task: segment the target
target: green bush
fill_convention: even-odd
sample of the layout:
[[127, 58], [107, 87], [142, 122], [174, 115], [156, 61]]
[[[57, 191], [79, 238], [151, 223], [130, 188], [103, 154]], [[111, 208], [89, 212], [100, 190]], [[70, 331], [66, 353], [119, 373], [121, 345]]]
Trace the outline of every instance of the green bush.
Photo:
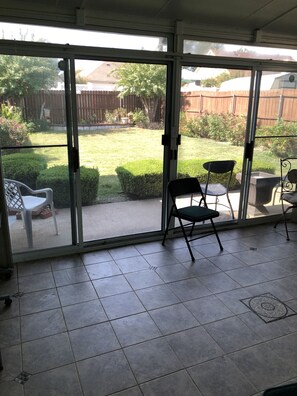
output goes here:
[[19, 107], [8, 105], [10, 104], [2, 103], [0, 109], [0, 116], [6, 119], [13, 120], [18, 123], [22, 123], [23, 121], [22, 115], [22, 111]]
[[147, 128], [149, 125], [149, 119], [148, 117], [142, 109], [136, 108], [132, 114], [132, 119], [136, 126], [143, 128]]
[[[0, 147], [18, 146], [27, 145], [29, 144], [28, 132], [26, 124], [18, 122], [13, 119], [7, 119], [2, 116], [0, 119]], [[14, 151], [10, 150], [10, 153], [19, 151], [17, 147]]]
[[242, 115], [236, 115], [231, 113], [211, 114], [206, 113], [198, 117], [191, 118], [186, 121], [183, 121], [181, 132], [186, 135], [192, 137], [198, 137], [212, 139], [216, 141], [227, 141], [237, 146], [243, 145], [246, 131], [246, 117]]
[[32, 120], [27, 123], [27, 127], [29, 132], [31, 133], [36, 132], [41, 132], [48, 131], [50, 126], [48, 121], [44, 119], [39, 119], [35, 120]]
[[127, 117], [127, 110], [124, 108], [118, 108], [111, 111], [108, 111], [108, 109], [105, 113], [105, 121], [108, 123], [120, 123], [123, 117]]
[[163, 169], [162, 160], [148, 159], [146, 160], [142, 160], [130, 162], [116, 168], [116, 172], [118, 176], [121, 186], [125, 194], [134, 197], [141, 198], [158, 197], [162, 195]]
[[226, 141], [226, 138], [227, 132], [229, 128], [229, 121], [228, 114], [212, 114], [208, 115], [208, 137], [216, 141]]
[[243, 146], [245, 141], [246, 131], [246, 116], [242, 115], [228, 114], [228, 127], [226, 130], [226, 140], [232, 144], [232, 145], [239, 146]]
[[[70, 207], [69, 174], [68, 167], [65, 165], [60, 165], [49, 168], [41, 172], [37, 179], [37, 188], [43, 188], [48, 187], [53, 189], [54, 195], [54, 203], [57, 208]], [[81, 187], [81, 193], [82, 205], [92, 205], [96, 200], [98, 192], [99, 180], [99, 173], [97, 169], [92, 168], [80, 167]]]
[[[161, 197], [162, 193], [163, 173], [163, 166], [161, 160], [149, 159], [129, 162], [115, 169], [118, 176], [123, 192], [129, 196], [142, 199], [156, 197]], [[204, 159], [198, 159], [182, 160], [178, 161], [178, 167], [177, 172], [179, 178], [186, 177], [197, 177], [201, 184], [206, 182], [207, 172], [203, 167], [203, 163], [211, 160], [204, 157]], [[261, 171], [271, 173], [275, 173], [275, 168], [272, 166], [260, 161], [254, 161], [253, 166], [253, 171]], [[239, 183], [236, 178], [236, 174], [241, 172], [242, 168], [242, 160], [237, 160], [230, 184], [230, 189], [235, 189], [239, 187]], [[228, 175], [218, 175], [212, 179], [212, 182], [216, 182], [227, 185]]]
[[47, 167], [47, 162], [43, 156], [35, 153], [29, 152], [31, 153], [19, 153], [11, 154], [3, 156], [2, 161], [4, 172], [5, 178], [16, 180], [21, 182], [27, 185], [33, 189], [37, 188], [36, 187], [36, 182], [37, 178], [41, 171], [45, 170]]
[[[287, 136], [297, 136], [297, 122], [286, 122], [282, 120], [278, 120], [275, 125], [271, 126], [260, 127], [257, 131], [257, 137], [265, 136], [265, 139], [260, 139], [260, 145], [272, 151], [270, 152], [280, 158], [291, 157], [295, 157], [297, 152], [297, 141], [295, 137], [285, 137]], [[268, 138], [271, 136], [281, 136], [285, 136], [284, 137], [274, 138], [276, 137]]]

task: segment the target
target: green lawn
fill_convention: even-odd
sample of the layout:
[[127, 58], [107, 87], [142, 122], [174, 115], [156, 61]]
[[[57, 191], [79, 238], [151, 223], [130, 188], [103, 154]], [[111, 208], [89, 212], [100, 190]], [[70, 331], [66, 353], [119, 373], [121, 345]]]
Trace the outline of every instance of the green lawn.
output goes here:
[[[136, 128], [118, 128], [120, 129], [89, 131], [84, 131], [79, 133], [80, 160], [80, 164], [89, 167], [94, 167], [98, 168], [100, 173], [99, 190], [99, 200], [102, 201], [108, 200], [121, 195], [121, 188], [115, 170], [116, 167], [130, 161], [148, 158], [162, 159], [163, 153], [163, 147], [161, 144], [161, 137], [164, 130], [152, 130]], [[207, 139], [186, 137], [182, 135], [182, 143], [180, 147], [179, 159], [203, 158], [210, 159], [238, 159], [242, 158], [243, 152], [243, 148], [239, 147], [223, 142], [217, 142]], [[32, 145], [43, 145], [66, 144], [66, 132], [53, 132], [42, 132], [29, 134]], [[67, 156], [65, 148], [43, 148], [34, 151], [43, 154], [47, 157], [49, 167], [62, 164], [67, 164]], [[258, 160], [263, 160], [276, 166], [276, 170], [279, 165], [279, 160], [268, 153], [260, 149], [256, 149], [254, 158]]]

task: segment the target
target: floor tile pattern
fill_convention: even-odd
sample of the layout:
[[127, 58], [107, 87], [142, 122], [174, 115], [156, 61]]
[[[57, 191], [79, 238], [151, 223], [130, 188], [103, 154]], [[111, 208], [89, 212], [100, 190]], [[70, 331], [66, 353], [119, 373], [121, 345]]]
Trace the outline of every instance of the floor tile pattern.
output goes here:
[[[260, 396], [266, 388], [297, 381], [297, 240], [286, 241], [281, 224], [276, 230], [269, 224], [219, 232], [225, 250], [221, 252], [212, 236], [192, 243], [196, 261], [192, 263], [183, 239], [167, 240], [164, 248], [159, 241], [76, 255], [38, 260], [17, 264], [10, 280], [0, 280], [0, 291], [11, 294], [13, 301], [10, 307], [0, 305], [0, 346], [5, 369], [0, 374], [0, 394], [7, 396], [202, 396]], [[256, 312], [255, 305], [272, 312], [271, 317], [265, 320], [265, 312]]]
[[267, 323], [277, 320], [283, 319], [290, 316], [296, 315], [296, 312], [294, 311], [270, 293], [266, 293], [261, 295], [241, 300], [245, 304], [256, 314]]

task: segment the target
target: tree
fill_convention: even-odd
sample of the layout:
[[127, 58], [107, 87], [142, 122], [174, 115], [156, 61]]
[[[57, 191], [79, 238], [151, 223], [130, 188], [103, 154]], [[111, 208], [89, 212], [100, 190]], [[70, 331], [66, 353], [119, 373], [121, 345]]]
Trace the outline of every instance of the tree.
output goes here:
[[8, 103], [12, 104], [19, 105], [21, 98], [34, 92], [41, 89], [47, 89], [55, 85], [58, 78], [58, 72], [57, 61], [53, 59], [33, 57], [9, 55], [0, 55], [0, 93]]
[[120, 91], [120, 98], [132, 94], [140, 97], [146, 113], [151, 123], [154, 122], [156, 118], [156, 112], [160, 99], [165, 97], [166, 89], [166, 66], [153, 64], [141, 64], [133, 63], [131, 64], [125, 64], [116, 69], [115, 73], [118, 79], [118, 87]]
[[216, 51], [222, 48], [223, 46], [222, 44], [218, 43], [205, 42], [201, 41], [191, 40], [185, 40], [184, 43], [184, 53], [195, 54], [199, 54], [208, 55], [210, 51]]
[[217, 76], [202, 80], [201, 82], [201, 86], [204, 87], [215, 87], [219, 88], [222, 82], [226, 81], [232, 78], [229, 72], [223, 72]]

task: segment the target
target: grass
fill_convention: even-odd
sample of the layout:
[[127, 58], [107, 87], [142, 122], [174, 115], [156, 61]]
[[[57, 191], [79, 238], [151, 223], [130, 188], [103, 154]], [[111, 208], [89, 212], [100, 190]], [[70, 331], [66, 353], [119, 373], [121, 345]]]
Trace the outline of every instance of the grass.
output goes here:
[[[162, 159], [163, 155], [163, 147], [161, 144], [161, 137], [164, 132], [163, 130], [153, 130], [137, 128], [118, 128], [120, 129], [89, 131], [79, 132], [80, 165], [98, 168], [100, 173], [98, 197], [100, 202], [109, 201], [115, 197], [124, 199], [121, 188], [115, 170], [116, 167], [130, 161], [151, 158]], [[230, 143], [222, 142], [215, 142], [212, 140], [182, 136], [182, 143], [179, 149], [179, 159], [203, 158], [210, 159], [241, 159], [243, 155], [243, 147], [232, 146]], [[40, 132], [30, 134], [30, 140], [33, 145], [41, 145], [66, 144], [66, 132], [60, 132], [52, 131], [50, 132]], [[60, 148], [46, 148], [36, 149], [35, 151], [46, 156], [49, 167], [56, 165], [67, 164], [67, 151], [65, 147]], [[258, 160], [262, 160], [273, 164], [278, 170], [279, 160], [260, 148], [256, 148], [254, 158]]]

